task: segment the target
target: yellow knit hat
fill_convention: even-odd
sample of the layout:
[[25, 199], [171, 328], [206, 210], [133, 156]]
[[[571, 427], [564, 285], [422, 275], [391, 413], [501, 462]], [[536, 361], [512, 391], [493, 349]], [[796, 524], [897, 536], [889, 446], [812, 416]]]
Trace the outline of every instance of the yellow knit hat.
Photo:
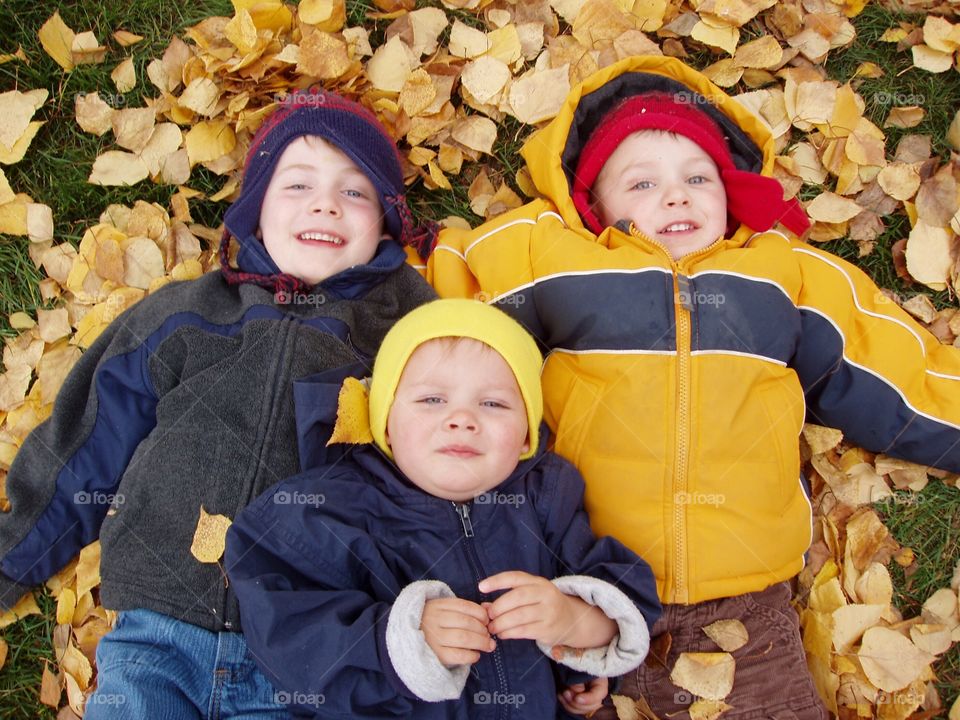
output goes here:
[[418, 346], [430, 340], [448, 337], [466, 337], [482, 342], [497, 351], [513, 371], [526, 407], [529, 432], [530, 449], [520, 459], [530, 458], [536, 452], [543, 407], [540, 377], [542, 358], [536, 343], [523, 327], [503, 312], [479, 301], [462, 299], [441, 299], [420, 306], [399, 320], [387, 334], [376, 357], [369, 393], [370, 428], [374, 441], [391, 458], [385, 435], [387, 419], [402, 372], [409, 358]]

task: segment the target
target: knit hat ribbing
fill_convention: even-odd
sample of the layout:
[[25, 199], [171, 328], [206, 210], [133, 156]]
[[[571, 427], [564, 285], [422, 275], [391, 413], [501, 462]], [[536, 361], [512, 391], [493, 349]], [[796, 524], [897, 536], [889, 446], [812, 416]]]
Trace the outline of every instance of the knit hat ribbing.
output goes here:
[[737, 169], [722, 131], [710, 117], [691, 102], [689, 97], [655, 91], [628, 97], [611, 109], [597, 125], [581, 151], [575, 173], [572, 199], [586, 226], [596, 233], [602, 232], [604, 225], [594, 211], [591, 190], [604, 165], [623, 140], [633, 133], [643, 130], [658, 130], [684, 136], [698, 145], [716, 163], [725, 187], [731, 231], [740, 222], [758, 231], [769, 230], [779, 221], [798, 235], [806, 231], [810, 224], [796, 199], [784, 200], [782, 187], [776, 179]]
[[415, 245], [422, 254], [430, 249], [420, 246], [433, 244], [436, 232], [431, 224], [417, 228], [406, 202], [400, 156], [394, 141], [374, 115], [363, 106], [334, 93], [320, 90], [300, 91], [288, 95], [279, 107], [258, 130], [252, 141], [246, 158], [240, 196], [226, 211], [224, 219], [226, 229], [234, 236], [242, 240], [255, 234], [258, 229], [264, 196], [279, 158], [290, 142], [307, 134], [322, 137], [342, 151], [355, 163], [374, 185], [384, 216], [384, 228], [398, 243]]
[[522, 326], [500, 310], [475, 300], [457, 299], [441, 299], [420, 306], [403, 317], [389, 331], [383, 341], [375, 361], [369, 393], [370, 429], [375, 443], [391, 458], [392, 453], [386, 441], [387, 418], [403, 371], [412, 353], [422, 344], [432, 339], [466, 337], [484, 343], [500, 354], [513, 371], [526, 407], [530, 448], [520, 459], [531, 457], [536, 453], [543, 407], [540, 379], [542, 357], [535, 342]]

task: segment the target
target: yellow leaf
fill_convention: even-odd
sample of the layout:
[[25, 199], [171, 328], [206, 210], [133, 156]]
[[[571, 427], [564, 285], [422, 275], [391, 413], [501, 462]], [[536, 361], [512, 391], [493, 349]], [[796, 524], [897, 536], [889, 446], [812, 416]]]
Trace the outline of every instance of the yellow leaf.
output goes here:
[[952, 252], [954, 237], [950, 231], [942, 227], [928, 225], [919, 220], [911, 231], [907, 241], [906, 252], [907, 270], [914, 279], [935, 290], [946, 290], [946, 283], [954, 263]]
[[305, 34], [300, 46], [300, 51], [297, 63], [297, 71], [322, 79], [335, 79], [344, 75], [353, 67], [354, 63], [347, 43], [336, 35], [315, 30]]
[[135, 68], [132, 57], [129, 57], [124, 60], [112, 71], [110, 76], [119, 93], [126, 93], [133, 89], [136, 85], [137, 81]]
[[736, 50], [733, 60], [736, 65], [747, 68], [775, 68], [781, 63], [783, 55], [783, 49], [773, 36], [766, 35], [758, 39], [744, 44]]
[[861, 602], [870, 605], [889, 606], [892, 601], [893, 593], [892, 582], [888, 569], [882, 564], [875, 562], [870, 564], [857, 580], [855, 584], [855, 589], [857, 597]]
[[26, 220], [27, 234], [31, 242], [42, 243], [52, 240], [53, 236], [53, 220], [52, 211], [50, 207], [46, 205], [35, 203], [26, 203]]
[[84, 131], [100, 136], [112, 128], [112, 120], [115, 110], [99, 97], [98, 93], [80, 93], [75, 96], [75, 117], [78, 124]]
[[879, 689], [890, 692], [902, 689], [921, 676], [936, 657], [931, 654], [920, 650], [912, 642], [896, 631], [882, 627], [871, 627], [864, 634], [861, 646], [857, 654], [867, 678]]
[[721, 650], [731, 653], [745, 645], [749, 639], [748, 631], [741, 621], [734, 619], [716, 621], [702, 628], [703, 632], [714, 641]]
[[[150, 175], [155, 176], [160, 174], [166, 160], [180, 148], [183, 138], [180, 128], [175, 123], [162, 123], [155, 126], [146, 144], [140, 152], [140, 157], [146, 166]], [[187, 162], [187, 171], [189, 174], [189, 166]]]
[[47, 95], [46, 90], [39, 94], [35, 93], [24, 93], [14, 90], [0, 94], [0, 143], [7, 151], [11, 150], [27, 131], [34, 114], [39, 107], [45, 102]]
[[497, 135], [497, 125], [489, 118], [478, 116], [469, 116], [455, 125], [451, 130], [451, 135], [453, 139], [470, 149], [483, 153], [490, 154]]
[[15, 200], [15, 194], [10, 186], [5, 174], [2, 168], [0, 168], [0, 206]]
[[163, 255], [160, 249], [154, 241], [146, 237], [135, 238], [124, 248], [124, 284], [134, 288], [147, 289], [153, 280], [164, 275], [165, 271]]
[[942, 17], [934, 15], [927, 15], [923, 27], [923, 40], [930, 48], [943, 53], [952, 53], [957, 50], [958, 46], [955, 33], [957, 29], [954, 25]]
[[66, 71], [70, 71], [75, 67], [71, 51], [75, 34], [63, 21], [56, 10], [53, 15], [47, 20], [38, 32], [38, 36], [45, 51], [52, 58]]
[[147, 167], [140, 157], [131, 153], [116, 151], [107, 151], [96, 158], [88, 182], [105, 186], [133, 185], [148, 177], [148, 171]]
[[937, 51], [930, 47], [921, 44], [912, 47], [913, 62], [916, 67], [935, 74], [945, 72], [951, 69], [953, 65], [953, 54]]
[[702, 19], [693, 29], [690, 37], [712, 47], [718, 48], [726, 52], [731, 55], [735, 54], [740, 35], [739, 30], [735, 27], [725, 26], [719, 27], [709, 24]]
[[8, 645], [4, 638], [0, 637], [0, 669], [2, 669], [5, 663], [7, 657], [8, 651]]
[[950, 628], [943, 624], [929, 624], [921, 623], [910, 627], [910, 639], [920, 649], [933, 655], [939, 655], [949, 650], [952, 643]]
[[691, 720], [715, 720], [720, 717], [723, 713], [733, 708], [721, 700], [712, 700], [698, 699], [689, 706], [688, 711]]
[[0, 233], [19, 236], [23, 236], [27, 235], [27, 204], [22, 202], [9, 202], [0, 206]]
[[419, 65], [419, 61], [405, 43], [396, 35], [383, 45], [378, 48], [371, 59], [367, 63], [367, 77], [376, 89], [389, 92], [399, 93], [411, 72]]
[[435, 162], [429, 161], [427, 165], [430, 179], [437, 188], [448, 190], [452, 190], [452, 187], [447, 179]]
[[67, 624], [72, 622], [74, 612], [76, 608], [76, 602], [77, 598], [75, 592], [69, 588], [65, 588], [61, 593], [58, 600], [56, 615], [56, 620], [58, 624]]
[[563, 65], [558, 68], [540, 71], [525, 75], [510, 84], [507, 95], [509, 110], [521, 122], [533, 124], [552, 118], [557, 114], [570, 90], [569, 65]]
[[409, 117], [420, 114], [432, 105], [437, 96], [437, 90], [429, 74], [422, 68], [417, 68], [407, 78], [400, 92], [398, 103]]
[[446, 29], [449, 22], [446, 13], [440, 8], [425, 7], [411, 12], [408, 17], [413, 37], [412, 50], [415, 56], [419, 57], [425, 54], [430, 55], [437, 51], [439, 35]]
[[3, 629], [25, 617], [41, 613], [33, 593], [28, 592], [10, 609], [0, 614], [0, 629]]
[[31, 142], [41, 126], [45, 124], [44, 121], [31, 121], [24, 133], [17, 141], [12, 148], [7, 149], [6, 147], [0, 145], [0, 164], [14, 164], [22, 160]]
[[955, 115], [949, 127], [946, 138], [949, 143], [954, 150], [960, 150], [960, 110]]
[[370, 428], [367, 386], [364, 382], [355, 378], [347, 378], [342, 385], [339, 393], [336, 423], [327, 445], [339, 443], [356, 444], [365, 444], [373, 441]]
[[244, 55], [252, 52], [257, 45], [257, 29], [249, 12], [241, 7], [237, 9], [235, 16], [223, 27], [224, 36]]
[[684, 652], [678, 657], [670, 676], [671, 682], [699, 697], [711, 700], [721, 700], [729, 694], [733, 687], [735, 668], [734, 658], [728, 653], [696, 653]]
[[297, 8], [299, 19], [304, 23], [315, 27], [319, 30], [330, 33], [337, 32], [343, 28], [346, 17], [344, 0], [302, 0]]
[[178, 100], [179, 105], [207, 117], [211, 117], [217, 113], [217, 103], [220, 97], [220, 88], [214, 81], [207, 77], [197, 77], [187, 85]]
[[96, 37], [92, 31], [87, 31], [75, 35], [71, 47], [71, 53], [73, 61], [75, 65], [86, 64], [98, 64], [103, 62], [105, 58], [107, 48], [100, 45]]
[[236, 136], [233, 130], [226, 122], [220, 120], [199, 122], [188, 131], [185, 140], [186, 149], [191, 167], [197, 164], [218, 159], [232, 151], [236, 145]]
[[918, 106], [904, 106], [892, 108], [884, 123], [884, 127], [890, 127], [911, 128], [917, 126], [924, 119], [926, 112], [924, 109]]
[[[100, 541], [95, 541], [81, 550], [76, 570], [77, 580], [77, 596], [82, 596], [100, 584], [100, 560], [101, 548]], [[116, 502], [122, 502], [120, 496], [105, 495], [104, 501], [112, 500]]]
[[885, 605], [850, 604], [835, 610], [832, 614], [833, 625], [832, 642], [837, 653], [844, 654], [850, 652], [851, 648], [860, 638], [867, 629], [877, 624], [886, 609]]
[[460, 78], [463, 86], [481, 104], [497, 104], [501, 91], [512, 76], [510, 69], [503, 61], [485, 55], [467, 63], [464, 67]]
[[522, 57], [520, 39], [515, 25], [511, 24], [487, 33], [490, 46], [487, 52], [487, 56], [500, 60], [510, 66]]
[[44, 404], [53, 402], [68, 374], [79, 358], [81, 353], [78, 347], [63, 341], [50, 347], [38, 362], [37, 370], [41, 399]]
[[112, 115], [113, 130], [116, 137], [116, 143], [125, 149], [138, 153], [145, 147], [154, 130], [156, 119], [156, 110], [149, 108], [131, 108], [117, 111]]
[[140, 42], [145, 38], [143, 37], [122, 29], [113, 33], [114, 40], [122, 47], [128, 47]]
[[197, 560], [203, 563], [217, 563], [222, 556], [225, 548], [225, 535], [232, 522], [228, 517], [221, 515], [210, 515], [201, 505], [199, 518], [190, 551]]
[[468, 59], [477, 57], [485, 53], [489, 47], [489, 41], [487, 35], [481, 31], [466, 25], [459, 20], [455, 20], [452, 27], [448, 47], [449, 52], [454, 56]]
[[47, 343], [53, 343], [62, 338], [72, 334], [67, 311], [64, 307], [51, 310], [38, 309], [37, 314], [38, 316], [37, 321], [39, 336]]
[[900, 162], [893, 162], [882, 169], [877, 177], [878, 182], [883, 191], [897, 200], [904, 201], [913, 197], [919, 189], [921, 182], [921, 178], [917, 168], [911, 164]]
[[810, 218], [816, 221], [830, 223], [838, 223], [852, 219], [864, 209], [853, 200], [838, 195], [828, 191], [820, 194], [806, 206], [806, 211]]

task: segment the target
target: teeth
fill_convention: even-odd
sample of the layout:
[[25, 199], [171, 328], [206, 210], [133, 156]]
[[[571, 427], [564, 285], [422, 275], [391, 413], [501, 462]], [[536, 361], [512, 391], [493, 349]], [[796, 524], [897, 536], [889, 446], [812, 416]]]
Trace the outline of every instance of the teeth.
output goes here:
[[336, 236], [324, 233], [310, 232], [300, 234], [301, 239], [309, 241], [317, 241], [330, 243], [336, 245], [343, 245], [343, 240]]
[[663, 231], [660, 231], [665, 233], [670, 232], [679, 232], [686, 231], [694, 229], [694, 225], [690, 223], [678, 223], [666, 227]]

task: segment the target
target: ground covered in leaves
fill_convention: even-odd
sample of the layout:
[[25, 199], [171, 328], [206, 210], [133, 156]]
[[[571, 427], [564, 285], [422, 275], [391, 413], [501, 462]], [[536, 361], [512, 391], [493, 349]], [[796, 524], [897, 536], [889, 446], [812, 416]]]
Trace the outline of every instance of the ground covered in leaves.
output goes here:
[[[954, 294], [960, 267], [957, 149], [960, 145], [959, 21], [949, 3], [806, 0], [536, 0], [352, 1], [207, 0], [183, 5], [164, 0], [61, 4], [59, 13], [22, 0], [0, 0], [0, 333], [5, 337], [0, 390], [0, 507], [8, 504], [2, 490], [7, 470], [27, 432], [46, 417], [64, 377], [82, 352], [120, 312], [171, 280], [194, 278], [214, 268], [220, 219], [238, 184], [242, 160], [252, 134], [287, 91], [319, 84], [359, 100], [376, 112], [400, 144], [417, 214], [452, 224], [477, 223], [517, 206], [536, 193], [516, 153], [525, 136], [553, 115], [571, 87], [597, 69], [635, 53], [683, 57], [764, 119], [778, 141], [777, 177], [816, 222], [808, 238], [859, 264], [883, 287], [885, 300], [902, 305], [946, 344], [960, 345], [960, 316]], [[829, 709], [844, 718], [960, 717], [958, 574], [960, 499], [956, 477], [850, 447], [836, 431], [807, 425], [801, 440], [814, 497], [816, 538], [796, 594], [810, 669]], [[95, 683], [94, 648], [113, 618], [97, 601], [99, 549], [96, 544], [0, 621], [0, 702], [6, 717], [78, 717]], [[705, 629], [718, 651], [681, 657], [671, 671], [672, 681], [698, 699], [689, 708], [691, 718], [717, 718], [724, 714], [744, 629], [730, 624]], [[219, 563], [227, 520], [199, 509], [195, 555]], [[651, 717], [642, 707], [619, 699], [621, 718]]]

